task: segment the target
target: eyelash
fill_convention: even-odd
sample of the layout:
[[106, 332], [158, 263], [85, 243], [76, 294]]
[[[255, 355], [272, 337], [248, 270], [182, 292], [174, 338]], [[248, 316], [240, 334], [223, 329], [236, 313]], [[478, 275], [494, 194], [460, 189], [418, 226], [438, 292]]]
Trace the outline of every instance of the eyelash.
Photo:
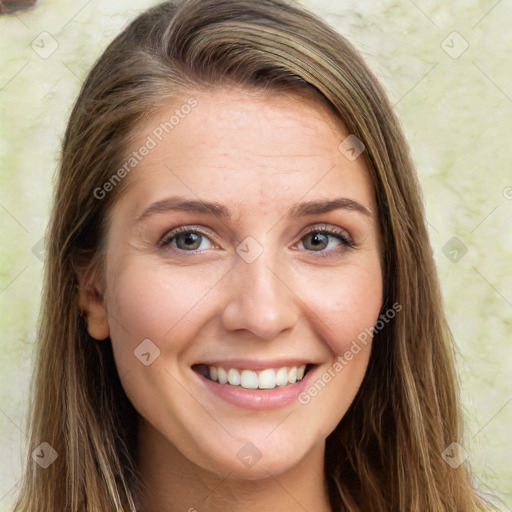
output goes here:
[[[343, 246], [350, 249], [356, 249], [356, 245], [345, 235], [346, 231], [334, 227], [318, 226], [306, 233], [301, 239], [301, 240], [307, 236], [315, 233], [330, 235], [338, 238]], [[158, 243], [158, 248], [163, 248], [170, 245], [172, 240], [178, 235], [184, 233], [190, 233], [199, 234], [210, 238], [212, 235], [206, 231], [196, 228], [185, 226], [176, 228], [164, 235]], [[323, 257], [336, 257], [339, 250], [333, 249], [326, 251], [315, 251], [307, 250], [307, 252], [316, 253]], [[193, 250], [195, 251], [186, 251], [175, 247], [174, 249], [184, 253], [197, 254], [204, 251]]]

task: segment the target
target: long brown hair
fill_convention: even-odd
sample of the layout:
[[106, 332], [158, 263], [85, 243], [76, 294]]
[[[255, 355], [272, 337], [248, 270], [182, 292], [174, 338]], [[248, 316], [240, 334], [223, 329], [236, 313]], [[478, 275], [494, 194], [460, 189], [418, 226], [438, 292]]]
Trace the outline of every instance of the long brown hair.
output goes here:
[[[136, 493], [143, 487], [136, 465], [135, 411], [123, 391], [113, 359], [110, 341], [97, 343], [90, 338], [78, 310], [77, 267], [101, 268], [102, 246], [109, 212], [129, 180], [129, 176], [100, 198], [97, 192], [125, 163], [134, 131], [162, 106], [197, 91], [230, 85], [287, 93], [309, 92], [321, 99], [366, 148], [364, 155], [377, 202], [383, 246], [385, 309], [398, 302], [403, 311], [376, 334], [366, 375], [354, 402], [326, 443], [325, 470], [328, 479], [330, 500], [334, 511], [366, 512], [373, 511], [471, 511], [488, 509], [472, 486], [467, 463], [453, 469], [441, 455], [452, 442], [463, 444], [452, 338], [447, 324], [426, 226], [420, 188], [402, 131], [385, 93], [356, 50], [344, 38], [310, 12], [281, 0], [186, 0], [182, 2], [166, 2], [141, 14], [110, 44], [89, 73], [72, 112], [65, 135], [52, 215], [49, 226], [47, 256], [34, 381], [26, 471], [15, 511], [136, 511]], [[58, 456], [47, 469], [34, 462], [31, 454], [42, 443], [48, 443]]]

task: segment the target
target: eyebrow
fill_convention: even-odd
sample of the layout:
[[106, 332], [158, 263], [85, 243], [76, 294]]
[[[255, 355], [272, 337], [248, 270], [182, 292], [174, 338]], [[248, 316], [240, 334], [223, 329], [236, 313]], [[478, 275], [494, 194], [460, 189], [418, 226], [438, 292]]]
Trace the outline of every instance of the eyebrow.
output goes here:
[[[209, 214], [212, 214], [220, 219], [227, 220], [231, 219], [231, 213], [227, 207], [219, 203], [202, 200], [195, 200], [189, 199], [179, 196], [174, 196], [156, 202], [152, 204], [142, 212], [142, 213], [135, 221], [136, 224], [144, 221], [155, 214], [164, 213], [172, 211], [186, 211]], [[341, 209], [358, 212], [370, 218], [372, 214], [370, 210], [361, 204], [349, 198], [339, 197], [340, 198], [326, 199], [299, 203], [294, 205], [288, 214], [288, 218], [298, 218], [310, 215], [327, 213], [337, 209]]]

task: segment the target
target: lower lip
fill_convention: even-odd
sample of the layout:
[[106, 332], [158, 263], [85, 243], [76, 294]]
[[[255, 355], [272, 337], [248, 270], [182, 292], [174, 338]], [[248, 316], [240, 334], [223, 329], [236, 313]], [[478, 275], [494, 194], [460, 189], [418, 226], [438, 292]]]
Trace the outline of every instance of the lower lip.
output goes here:
[[304, 377], [297, 383], [265, 390], [255, 389], [246, 389], [242, 387], [232, 386], [228, 384], [221, 384], [215, 381], [210, 380], [198, 372], [193, 370], [207, 390], [225, 401], [234, 405], [250, 409], [261, 410], [265, 410], [282, 408], [298, 400], [298, 396], [307, 386], [316, 367], [312, 367]]

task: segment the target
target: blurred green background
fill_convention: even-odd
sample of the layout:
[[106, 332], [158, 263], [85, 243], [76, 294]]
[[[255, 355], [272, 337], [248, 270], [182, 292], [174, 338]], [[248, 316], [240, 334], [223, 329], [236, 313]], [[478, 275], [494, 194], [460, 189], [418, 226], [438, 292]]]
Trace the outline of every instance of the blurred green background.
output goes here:
[[[430, 232], [450, 324], [457, 343], [459, 369], [468, 434], [465, 445], [475, 476], [475, 484], [484, 492], [493, 494], [502, 510], [512, 511], [512, 449], [509, 436], [512, 423], [512, 358], [510, 354], [512, 331], [512, 32], [512, 1], [384, 0], [380, 2], [348, 0], [304, 0], [300, 1], [329, 22], [357, 46], [384, 85], [403, 124], [422, 183]], [[159, 2], [144, 0], [83, 1], [43, 0], [32, 12], [0, 17], [0, 225], [2, 244], [0, 275], [1, 330], [0, 379], [0, 511], [8, 511], [12, 506], [26, 442], [26, 420], [37, 318], [40, 301], [44, 247], [42, 240], [48, 218], [53, 180], [67, 118], [84, 76], [109, 41], [139, 12]]]

